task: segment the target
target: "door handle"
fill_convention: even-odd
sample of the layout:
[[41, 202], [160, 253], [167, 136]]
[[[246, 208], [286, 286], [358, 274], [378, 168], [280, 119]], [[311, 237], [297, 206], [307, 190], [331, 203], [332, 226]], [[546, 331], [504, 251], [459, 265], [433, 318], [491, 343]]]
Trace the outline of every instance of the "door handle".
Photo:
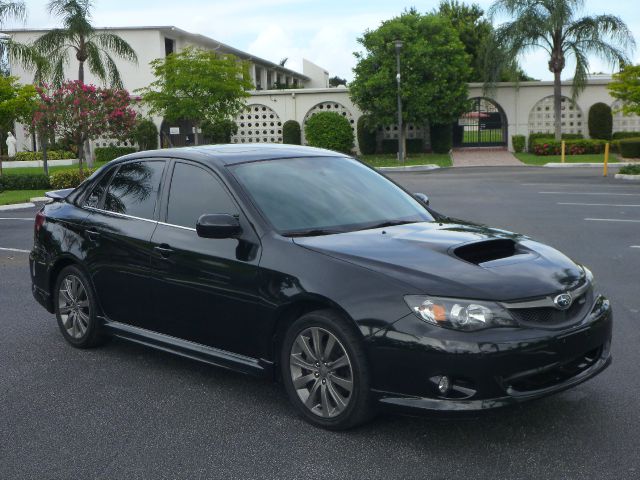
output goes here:
[[100, 238], [101, 234], [98, 231], [94, 230], [87, 230], [86, 233], [87, 236], [90, 241], [96, 241]]
[[154, 247], [154, 251], [158, 252], [162, 258], [166, 258], [170, 256], [175, 251], [167, 245], [165, 244], [161, 244], [161, 245]]

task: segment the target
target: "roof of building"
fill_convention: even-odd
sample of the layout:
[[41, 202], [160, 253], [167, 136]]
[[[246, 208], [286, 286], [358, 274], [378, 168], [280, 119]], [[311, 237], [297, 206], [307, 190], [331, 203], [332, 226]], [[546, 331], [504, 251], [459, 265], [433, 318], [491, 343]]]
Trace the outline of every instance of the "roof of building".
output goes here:
[[160, 151], [156, 150], [135, 153], [122, 157], [122, 161], [137, 158], [157, 158], [160, 152], [162, 157], [169, 158], [178, 158], [195, 160], [213, 165], [229, 165], [252, 161], [307, 157], [337, 157], [346, 155], [334, 151], [312, 147], [281, 144], [226, 144], [222, 145], [211, 145], [164, 149]]
[[[118, 31], [129, 30], [133, 31], [138, 30], [156, 30], [185, 37], [194, 42], [207, 45], [213, 49], [219, 49], [232, 54], [240, 58], [264, 65], [287, 74], [306, 80], [310, 78], [299, 72], [289, 69], [278, 64], [235, 48], [229, 45], [203, 35], [192, 33], [174, 26], [130, 26], [128, 27], [97, 27], [96, 30]], [[44, 28], [24, 28], [22, 29], [2, 29], [0, 33], [10, 34], [15, 33], [31, 33], [46, 32], [52, 29]]]

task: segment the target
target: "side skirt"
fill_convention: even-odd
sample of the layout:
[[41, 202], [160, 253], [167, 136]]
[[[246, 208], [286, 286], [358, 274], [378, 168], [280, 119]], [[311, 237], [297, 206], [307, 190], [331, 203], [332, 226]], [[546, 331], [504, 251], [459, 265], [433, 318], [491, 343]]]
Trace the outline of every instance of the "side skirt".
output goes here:
[[103, 319], [105, 329], [113, 336], [153, 348], [212, 365], [259, 377], [273, 379], [273, 363], [266, 360], [249, 357], [222, 350], [133, 326]]

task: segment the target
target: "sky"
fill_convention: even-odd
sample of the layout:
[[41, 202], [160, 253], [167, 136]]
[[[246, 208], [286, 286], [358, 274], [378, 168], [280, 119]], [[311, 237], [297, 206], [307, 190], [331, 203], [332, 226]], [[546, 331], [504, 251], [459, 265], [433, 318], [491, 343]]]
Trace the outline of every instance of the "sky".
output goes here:
[[[93, 22], [97, 26], [175, 26], [191, 32], [205, 35], [257, 56], [276, 62], [288, 57], [287, 67], [298, 71], [302, 70], [302, 58], [306, 58], [328, 70], [332, 74], [351, 80], [355, 60], [352, 52], [360, 50], [357, 38], [368, 29], [375, 29], [383, 21], [398, 15], [407, 8], [414, 7], [421, 12], [430, 12], [437, 7], [439, 0], [422, 1], [414, 0], [182, 0], [94, 0]], [[635, 0], [586, 0], [582, 14], [617, 14], [626, 22], [640, 47], [640, 11]], [[49, 16], [46, 8], [47, 0], [26, 0], [29, 15], [26, 25], [10, 22], [4, 28], [40, 28], [57, 26], [56, 19]], [[544, 51], [539, 51], [526, 54], [520, 61], [526, 73], [537, 79], [551, 80], [552, 76], [548, 69]], [[613, 68], [593, 58], [590, 62], [590, 71], [610, 73]], [[465, 3], [476, 3], [486, 10], [491, 4], [492, 0], [470, 0]], [[631, 55], [635, 63], [640, 63], [640, 48]], [[572, 66], [570, 62], [563, 76], [570, 78]], [[496, 19], [498, 24], [506, 19]]]

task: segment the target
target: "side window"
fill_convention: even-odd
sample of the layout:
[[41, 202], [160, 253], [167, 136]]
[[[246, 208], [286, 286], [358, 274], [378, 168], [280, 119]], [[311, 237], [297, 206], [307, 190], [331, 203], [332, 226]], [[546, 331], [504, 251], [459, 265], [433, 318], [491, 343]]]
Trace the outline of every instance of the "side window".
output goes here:
[[153, 218], [165, 161], [142, 161], [122, 165], [117, 172], [107, 190], [103, 208], [108, 211], [149, 219]]
[[111, 169], [110, 171], [105, 174], [93, 188], [93, 189], [84, 202], [84, 206], [90, 207], [97, 208], [111, 178], [115, 169]]
[[201, 215], [219, 213], [238, 214], [238, 209], [223, 185], [210, 173], [199, 167], [183, 163], [176, 163], [173, 173], [168, 200], [167, 223], [191, 228], [195, 228], [198, 219]]

